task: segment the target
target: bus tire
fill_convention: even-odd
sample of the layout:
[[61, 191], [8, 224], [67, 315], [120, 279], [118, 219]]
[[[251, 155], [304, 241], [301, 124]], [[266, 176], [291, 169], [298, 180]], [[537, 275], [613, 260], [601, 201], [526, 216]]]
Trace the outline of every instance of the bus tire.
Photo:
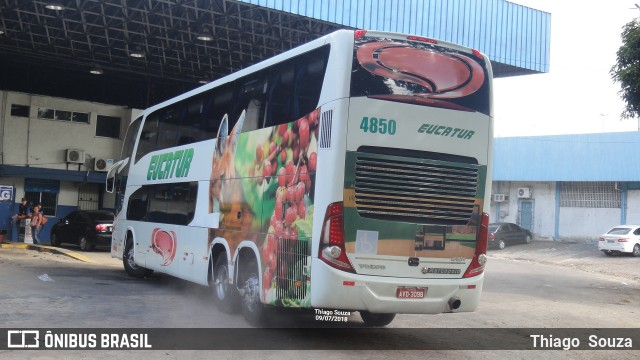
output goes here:
[[368, 311], [359, 311], [362, 319], [367, 326], [376, 327], [380, 327], [385, 326], [391, 323], [397, 314], [391, 313], [372, 313]]
[[127, 244], [123, 256], [123, 263], [126, 273], [130, 276], [138, 278], [143, 278], [149, 276], [153, 271], [140, 266], [135, 263], [134, 258], [134, 254], [135, 250], [131, 241], [127, 241]]
[[214, 299], [217, 305], [223, 312], [230, 313], [235, 312], [238, 308], [239, 303], [238, 300], [238, 293], [236, 288], [234, 285], [230, 284], [228, 280], [230, 276], [228, 262], [226, 255], [227, 254], [223, 252], [218, 254], [211, 269], [211, 283]]
[[243, 316], [249, 324], [256, 326], [263, 325], [265, 321], [265, 309], [260, 298], [260, 272], [255, 258], [251, 257], [246, 263], [242, 264], [241, 269], [242, 275], [239, 284], [241, 287], [241, 304]]

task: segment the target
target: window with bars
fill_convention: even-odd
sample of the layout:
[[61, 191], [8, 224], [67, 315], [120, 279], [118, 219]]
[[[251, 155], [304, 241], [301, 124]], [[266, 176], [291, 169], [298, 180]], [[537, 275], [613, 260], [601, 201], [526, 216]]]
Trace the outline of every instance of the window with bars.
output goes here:
[[567, 207], [594, 208], [621, 208], [621, 195], [620, 191], [616, 190], [614, 182], [563, 182], [560, 186], [560, 207]]
[[38, 113], [37, 115], [39, 119], [43, 119], [56, 120], [66, 121], [78, 123], [89, 123], [89, 113], [68, 111], [64, 110], [60, 110], [48, 108], [38, 108]]

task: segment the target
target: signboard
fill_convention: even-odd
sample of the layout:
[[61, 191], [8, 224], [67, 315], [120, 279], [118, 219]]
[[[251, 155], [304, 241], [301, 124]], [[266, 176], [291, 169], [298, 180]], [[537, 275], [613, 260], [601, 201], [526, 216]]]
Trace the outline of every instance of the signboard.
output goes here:
[[13, 200], [13, 194], [14, 190], [13, 186], [0, 185], [0, 202], [9, 202]]

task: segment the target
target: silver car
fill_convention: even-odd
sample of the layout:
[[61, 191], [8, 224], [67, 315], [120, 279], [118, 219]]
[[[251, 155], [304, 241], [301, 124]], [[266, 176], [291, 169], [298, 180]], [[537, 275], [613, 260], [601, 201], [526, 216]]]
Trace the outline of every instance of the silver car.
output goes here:
[[615, 253], [627, 253], [632, 254], [637, 257], [640, 256], [640, 225], [620, 225], [613, 228], [599, 238], [598, 247], [599, 250], [604, 252], [607, 257]]

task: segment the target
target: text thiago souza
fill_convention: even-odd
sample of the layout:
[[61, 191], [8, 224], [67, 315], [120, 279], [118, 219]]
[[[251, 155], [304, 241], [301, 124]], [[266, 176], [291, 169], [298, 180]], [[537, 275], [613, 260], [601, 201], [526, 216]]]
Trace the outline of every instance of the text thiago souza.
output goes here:
[[[533, 347], [543, 349], [559, 349], [568, 350], [580, 348], [582, 344], [581, 338], [575, 337], [555, 337], [552, 335], [529, 335], [533, 342]], [[589, 348], [600, 349], [624, 349], [633, 348], [633, 343], [632, 338], [626, 337], [600, 337], [596, 335], [589, 335], [586, 344]]]

